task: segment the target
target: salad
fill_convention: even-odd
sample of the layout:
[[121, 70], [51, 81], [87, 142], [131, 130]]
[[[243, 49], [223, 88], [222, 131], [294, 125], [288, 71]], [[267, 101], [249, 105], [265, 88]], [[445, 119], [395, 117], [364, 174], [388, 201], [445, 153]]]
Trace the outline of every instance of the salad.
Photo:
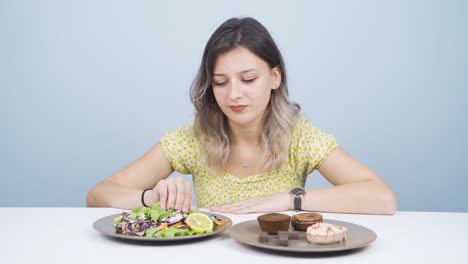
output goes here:
[[178, 210], [171, 208], [165, 210], [159, 206], [159, 201], [150, 207], [141, 206], [129, 212], [124, 212], [119, 216], [113, 219], [113, 223], [116, 233], [121, 234], [134, 236], [157, 237], [164, 237], [187, 236], [213, 232], [214, 228], [219, 228], [230, 220], [221, 220], [214, 216], [210, 216], [200, 213], [198, 209], [193, 210], [185, 214]]

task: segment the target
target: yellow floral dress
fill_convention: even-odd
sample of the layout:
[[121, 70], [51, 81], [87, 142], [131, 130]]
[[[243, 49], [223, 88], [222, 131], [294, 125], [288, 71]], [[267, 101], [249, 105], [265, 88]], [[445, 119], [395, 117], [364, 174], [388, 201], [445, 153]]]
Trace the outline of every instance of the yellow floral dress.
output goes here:
[[273, 171], [240, 178], [226, 173], [214, 174], [210, 168], [199, 159], [200, 148], [194, 136], [193, 123], [176, 130], [172, 130], [163, 135], [161, 142], [164, 153], [175, 170], [183, 174], [193, 174], [194, 191], [198, 206], [206, 208], [212, 206], [277, 192], [288, 191], [294, 187], [305, 185], [306, 177], [315, 169], [319, 167], [323, 160], [337, 145], [334, 137], [311, 125], [307, 118], [302, 117], [298, 122], [294, 131], [286, 162], [279, 168]]

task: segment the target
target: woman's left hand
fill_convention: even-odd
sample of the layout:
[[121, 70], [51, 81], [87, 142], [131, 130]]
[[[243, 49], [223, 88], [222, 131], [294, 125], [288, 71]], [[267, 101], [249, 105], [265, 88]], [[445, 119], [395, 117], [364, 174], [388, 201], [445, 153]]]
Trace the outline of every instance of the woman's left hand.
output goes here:
[[210, 210], [215, 212], [228, 213], [241, 214], [252, 213], [271, 212], [286, 211], [290, 209], [292, 204], [292, 198], [290, 197], [288, 192], [280, 192], [248, 199], [216, 206], [210, 207]]

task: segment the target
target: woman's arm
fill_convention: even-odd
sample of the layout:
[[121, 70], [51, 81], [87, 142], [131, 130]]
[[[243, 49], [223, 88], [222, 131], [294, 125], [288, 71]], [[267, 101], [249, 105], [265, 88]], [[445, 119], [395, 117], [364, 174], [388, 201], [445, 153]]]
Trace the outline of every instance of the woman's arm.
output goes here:
[[145, 193], [145, 203], [149, 205], [156, 201], [160, 201], [162, 207], [175, 207], [187, 212], [190, 208], [191, 195], [190, 192], [190, 185], [180, 177], [174, 179], [170, 178], [164, 181], [174, 170], [164, 153], [161, 144], [157, 143], [147, 152], [144, 155], [121, 170], [99, 183], [88, 192], [86, 198], [86, 205], [89, 207], [112, 207], [126, 209], [132, 209], [141, 205], [141, 194], [144, 189], [155, 188]]
[[325, 158], [318, 170], [334, 186], [320, 189], [307, 189], [303, 199], [302, 206], [304, 210], [347, 213], [386, 214], [394, 214], [397, 208], [397, 203], [395, 194], [376, 173], [362, 163], [355, 159], [343, 149], [341, 147], [337, 147]]
[[[394, 214], [397, 207], [397, 203], [396, 198], [393, 192], [376, 173], [350, 155], [339, 147], [332, 150], [322, 163], [319, 169], [320, 173], [335, 186], [317, 189], [308, 189], [303, 197], [302, 206], [302, 210], [325, 212], [352, 213], [381, 214]], [[293, 208], [293, 200], [289, 192], [281, 192], [213, 207], [210, 209], [214, 211], [233, 213], [270, 212], [290, 210]]]

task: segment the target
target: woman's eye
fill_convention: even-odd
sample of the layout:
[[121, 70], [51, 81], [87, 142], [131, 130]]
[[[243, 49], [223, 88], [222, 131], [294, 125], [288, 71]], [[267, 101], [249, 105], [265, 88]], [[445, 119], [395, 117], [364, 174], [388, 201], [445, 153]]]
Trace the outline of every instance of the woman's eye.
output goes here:
[[255, 78], [251, 78], [253, 79], [247, 79], [241, 80], [245, 83], [251, 83], [257, 79]]
[[217, 86], [222, 86], [226, 84], [228, 82], [214, 82], [214, 85]]

